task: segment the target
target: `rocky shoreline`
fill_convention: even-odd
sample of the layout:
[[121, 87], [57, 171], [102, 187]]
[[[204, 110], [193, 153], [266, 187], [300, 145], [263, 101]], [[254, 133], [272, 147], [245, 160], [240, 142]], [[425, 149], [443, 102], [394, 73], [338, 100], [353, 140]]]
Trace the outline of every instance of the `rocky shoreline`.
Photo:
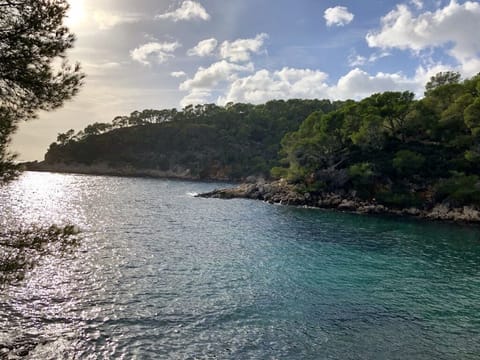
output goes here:
[[[381, 214], [399, 216], [406, 216], [430, 220], [448, 221], [458, 223], [475, 223], [480, 224], [480, 208], [472, 206], [455, 207], [445, 203], [435, 204], [424, 208], [410, 207], [400, 209], [386, 206], [375, 201], [366, 201], [351, 194], [339, 193], [326, 193], [316, 194], [299, 192], [295, 187], [284, 180], [268, 182], [262, 180], [258, 181], [252, 177], [246, 179], [247, 183], [243, 183], [233, 188], [216, 189], [210, 192], [197, 195], [197, 197], [226, 199], [241, 198], [259, 200], [274, 204], [319, 208], [363, 214]], [[44, 162], [24, 163], [25, 170], [36, 171], [97, 175], [159, 178], [198, 181], [219, 181], [236, 182], [230, 178], [216, 177], [205, 179], [194, 176], [187, 169], [179, 169], [164, 171], [153, 169], [138, 169], [131, 167], [111, 167], [105, 164], [86, 165], [78, 164], [48, 164]]]
[[456, 207], [452, 207], [447, 204], [436, 204], [428, 208], [417, 208], [413, 207], [400, 209], [388, 207], [373, 201], [366, 201], [358, 198], [350, 194], [326, 193], [319, 194], [303, 193], [297, 191], [294, 185], [290, 184], [283, 180], [270, 182], [243, 183], [233, 188], [219, 189], [210, 192], [197, 195], [198, 197], [227, 199], [242, 198], [260, 200], [275, 204], [321, 208], [363, 214], [384, 214], [400, 216], [409, 216], [423, 219], [447, 221], [459, 223], [480, 223], [480, 209], [472, 206]]

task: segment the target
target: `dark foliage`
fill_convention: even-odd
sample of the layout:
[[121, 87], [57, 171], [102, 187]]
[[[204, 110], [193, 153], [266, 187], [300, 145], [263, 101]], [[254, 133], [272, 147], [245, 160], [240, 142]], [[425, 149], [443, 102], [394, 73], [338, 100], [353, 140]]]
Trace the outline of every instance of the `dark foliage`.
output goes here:
[[187, 170], [192, 177], [209, 178], [241, 179], [251, 175], [281, 177], [311, 192], [333, 192], [354, 193], [361, 197], [400, 207], [411, 206], [429, 206], [439, 201], [460, 205], [480, 203], [480, 75], [461, 81], [458, 73], [447, 72], [433, 77], [427, 85], [426, 97], [416, 101], [412, 92], [387, 92], [374, 94], [360, 101], [331, 102], [327, 100], [305, 100], [271, 101], [263, 105], [229, 104], [223, 108], [212, 104], [186, 107], [183, 111], [170, 110], [134, 112], [129, 116], [116, 117], [111, 124], [93, 124], [74, 136], [72, 131], [58, 136], [62, 141], [52, 144], [45, 158], [47, 163], [59, 163], [92, 165], [103, 163], [111, 166], [180, 171]]
[[[275, 168], [272, 174], [323, 191], [354, 191], [361, 196], [399, 207], [426, 205], [441, 201], [459, 205], [473, 204], [480, 205], [480, 122], [480, 74], [461, 83], [459, 73], [438, 73], [427, 85], [426, 96], [417, 102], [409, 92], [388, 92], [373, 95], [359, 102], [348, 102], [337, 110], [327, 114], [314, 113], [305, 120], [297, 131], [287, 134], [282, 141], [285, 168]], [[348, 169], [349, 181], [334, 181], [344, 177], [344, 169]], [[329, 178], [325, 179], [325, 172], [328, 168]]]
[[79, 65], [70, 66], [65, 59], [65, 52], [72, 47], [74, 42], [74, 37], [62, 23], [69, 5], [66, 0], [0, 0], [0, 184], [14, 178], [18, 172], [18, 168], [14, 163], [14, 156], [8, 153], [7, 146], [18, 122], [34, 118], [39, 110], [49, 111], [57, 108], [77, 93], [84, 75], [80, 71]]
[[268, 176], [271, 168], [278, 165], [280, 145], [280, 141], [286, 132], [295, 130], [306, 117], [314, 111], [329, 112], [341, 105], [327, 100], [291, 100], [287, 101], [272, 101], [263, 105], [239, 104], [228, 104], [225, 108], [211, 104], [186, 107], [183, 111], [171, 110], [145, 110], [141, 112], [136, 111], [129, 116], [118, 116], [109, 124], [96, 123], [87, 127], [75, 135], [70, 131], [64, 134], [59, 134], [58, 142], [51, 145], [45, 157], [46, 163], [59, 163], [93, 165], [102, 163], [112, 167], [133, 167], [139, 169], [151, 169], [177, 173], [188, 171], [190, 176], [205, 179], [211, 178], [240, 179], [252, 175]]
[[79, 231], [75, 226], [69, 225], [62, 227], [54, 225], [47, 228], [42, 228], [34, 226], [27, 229], [2, 229], [0, 232], [0, 288], [4, 285], [23, 279], [27, 271], [31, 269], [40, 261], [43, 256], [50, 254], [61, 254], [70, 250], [79, 243], [78, 235]]

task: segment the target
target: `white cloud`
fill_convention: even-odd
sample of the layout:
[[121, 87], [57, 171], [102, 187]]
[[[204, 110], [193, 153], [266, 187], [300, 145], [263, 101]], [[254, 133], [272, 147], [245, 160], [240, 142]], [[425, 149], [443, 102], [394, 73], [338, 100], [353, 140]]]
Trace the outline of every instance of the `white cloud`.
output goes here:
[[93, 18], [100, 30], [107, 30], [117, 25], [127, 23], [134, 23], [140, 21], [140, 16], [136, 15], [116, 14], [100, 11], [95, 11], [93, 14]]
[[261, 103], [274, 99], [305, 98], [324, 98], [328, 97], [328, 88], [326, 84], [327, 75], [323, 72], [315, 70], [305, 69], [301, 69], [283, 68], [282, 70], [271, 72], [265, 69], [258, 71], [253, 75], [238, 79], [232, 83], [228, 92], [224, 97], [219, 98], [219, 103], [236, 102]]
[[268, 39], [268, 34], [264, 33], [260, 33], [254, 39], [239, 39], [232, 42], [224, 41], [221, 45], [220, 50], [220, 54], [221, 58], [234, 62], [242, 62], [249, 61], [252, 53], [256, 54], [261, 52], [264, 44], [265, 40]]
[[394, 48], [405, 50], [411, 50], [417, 54], [422, 50], [440, 47], [451, 46], [448, 51], [458, 62], [464, 66], [464, 73], [471, 75], [467, 73], [468, 66], [477, 61], [480, 53], [480, 37], [478, 33], [480, 21], [480, 3], [469, 1], [459, 5], [456, 0], [452, 0], [448, 5], [433, 12], [427, 11], [415, 17], [407, 5], [399, 5], [392, 11], [382, 18], [382, 26], [380, 30], [368, 33], [366, 37], [367, 42], [370, 47], [378, 47], [383, 49]]
[[460, 69], [438, 63], [439, 64], [432, 64], [428, 67], [420, 66], [417, 69], [414, 77], [413, 78], [416, 85], [416, 89], [412, 90], [419, 96], [423, 96], [425, 88], [425, 84], [429, 81], [431, 77], [441, 72], [452, 71], [459, 71]]
[[462, 68], [461, 70], [466, 77], [470, 77], [474, 76], [479, 73], [480, 69], [480, 58], [472, 58], [467, 60], [462, 63]]
[[194, 89], [180, 101], [181, 108], [182, 107], [184, 107], [188, 105], [205, 104], [210, 102], [211, 92], [210, 90], [198, 89]]
[[174, 57], [172, 53], [182, 45], [177, 42], [165, 42], [161, 43], [157, 42], [150, 42], [139, 47], [131, 51], [130, 54], [132, 59], [141, 63], [144, 65], [151, 65], [154, 61], [158, 63], [162, 63], [166, 62], [169, 58]]
[[412, 4], [419, 10], [423, 9], [424, 4], [423, 3], [421, 0], [410, 0], [411, 5]]
[[360, 55], [350, 55], [348, 58], [348, 62], [351, 67], [361, 66], [365, 65], [368, 61], [369, 60], [365, 57]]
[[185, 0], [180, 7], [173, 11], [162, 14], [156, 16], [156, 18], [161, 19], [170, 19], [175, 22], [183, 20], [188, 20], [199, 19], [207, 21], [210, 19], [210, 15], [208, 14], [206, 10], [200, 3], [193, 1], [189, 0]]
[[216, 86], [221, 82], [226, 81], [233, 80], [238, 73], [243, 72], [249, 72], [253, 71], [253, 64], [249, 63], [245, 65], [233, 64], [223, 60], [213, 64], [207, 68], [200, 67], [192, 79], [188, 79], [180, 85], [180, 90], [186, 91], [196, 89], [211, 89]]
[[[252, 54], [257, 54], [263, 51], [264, 41], [268, 38], [268, 34], [262, 33], [253, 38], [247, 39], [239, 39], [232, 41], [224, 41], [219, 48], [218, 55], [221, 60], [214, 63], [206, 68], [200, 67], [192, 78], [187, 79], [179, 85], [179, 90], [189, 92], [181, 101], [181, 105], [201, 103], [210, 99], [213, 92], [221, 92], [243, 74], [254, 72], [254, 65], [250, 61]], [[218, 43], [216, 39], [211, 38], [206, 40], [201, 41], [192, 49], [187, 52], [188, 55], [208, 56], [214, 53], [217, 47]]]
[[418, 81], [413, 78], [409, 78], [399, 73], [384, 73], [380, 72], [375, 75], [371, 75], [364, 71], [357, 68], [355, 68], [339, 79], [336, 85], [330, 89], [330, 94], [331, 98], [340, 99], [349, 99], [347, 98], [360, 99], [366, 97], [374, 93], [386, 91], [393, 91], [418, 90]]
[[305, 99], [318, 98], [325, 98], [337, 100], [354, 99], [358, 100], [369, 96], [374, 93], [388, 91], [412, 91], [418, 96], [423, 95], [424, 85], [432, 76], [441, 71], [452, 70], [451, 68], [441, 65], [436, 65], [426, 69], [420, 66], [413, 77], [408, 77], [401, 73], [379, 73], [372, 75], [357, 68], [353, 69], [339, 79], [336, 83], [330, 85], [327, 81], [328, 75], [320, 70], [284, 68], [278, 71], [259, 70], [255, 74], [234, 80], [224, 95], [219, 97], [217, 102], [222, 105], [228, 102], [234, 102], [263, 103], [269, 100], [299, 98]]
[[362, 66], [369, 63], [373, 63], [382, 58], [387, 57], [391, 55], [388, 51], [384, 51], [383, 52], [371, 54], [367, 59], [367, 57], [356, 54], [351, 54], [348, 58], [348, 62], [349, 66], [353, 67]]
[[202, 57], [211, 55], [214, 51], [218, 45], [218, 41], [214, 38], [210, 38], [199, 42], [196, 46], [191, 49], [188, 50], [187, 55], [190, 56], [198, 56]]
[[[480, 20], [480, 4], [468, 0], [460, 6], [455, 0], [451, 0], [450, 4], [433, 12], [421, 11], [421, 1], [412, 0], [417, 8], [414, 15], [408, 5], [400, 5], [382, 19], [382, 26], [378, 31], [368, 33], [366, 39], [369, 46], [378, 48], [373, 53], [363, 56], [353, 53], [349, 59], [349, 63], [353, 68], [334, 82], [329, 82], [327, 73], [317, 69], [300, 69], [287, 67], [277, 70], [262, 69], [255, 72], [251, 62], [252, 55], [264, 51], [264, 42], [268, 38], [268, 34], [259, 34], [254, 38], [223, 42], [219, 47], [218, 53], [221, 60], [206, 68], [200, 68], [193, 77], [184, 81], [180, 86], [180, 90], [189, 92], [182, 101], [182, 105], [211, 102], [216, 98], [217, 103], [222, 104], [229, 102], [263, 103], [269, 100], [297, 98], [359, 99], [369, 96], [373, 93], [388, 91], [413, 91], [418, 97], [423, 95], [425, 83], [438, 72], [450, 70], [463, 72], [468, 77], [478, 72], [480, 68], [480, 37], [475, 36]], [[422, 53], [421, 62], [424, 66], [418, 66], [414, 74], [410, 75], [400, 72], [384, 72], [370, 73], [358, 67], [371, 64], [386, 56], [391, 56], [390, 49], [394, 48], [419, 52], [425, 50], [432, 50], [436, 47], [444, 47], [459, 61], [459, 65], [448, 66], [428, 57], [427, 51]], [[337, 7], [325, 12], [325, 17], [330, 25], [343, 25], [353, 21], [353, 15], [345, 8]], [[339, 8], [352, 16], [341, 18]], [[204, 52], [211, 55], [216, 47], [213, 46]], [[202, 41], [194, 49], [200, 53]]]
[[228, 84], [237, 79], [239, 74], [243, 73], [252, 72], [254, 69], [253, 63], [250, 63], [243, 65], [231, 63], [223, 60], [213, 64], [207, 68], [200, 67], [193, 78], [185, 80], [179, 87], [180, 90], [189, 92], [181, 101], [181, 105], [196, 104], [206, 103], [211, 96], [212, 91], [216, 90], [215, 88], [221, 84]]
[[177, 71], [175, 72], [171, 72], [171, 74], [170, 75], [175, 78], [181, 78], [186, 76], [187, 74], [183, 71]]
[[334, 7], [326, 9], [324, 13], [324, 17], [326, 21], [326, 26], [343, 26], [350, 23], [354, 18], [354, 14], [348, 11], [347, 7], [339, 6]]

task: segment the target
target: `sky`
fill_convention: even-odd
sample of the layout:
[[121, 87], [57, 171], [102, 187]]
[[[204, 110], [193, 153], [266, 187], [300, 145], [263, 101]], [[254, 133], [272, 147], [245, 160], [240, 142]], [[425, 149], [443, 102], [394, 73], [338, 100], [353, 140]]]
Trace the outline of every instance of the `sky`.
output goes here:
[[21, 160], [42, 160], [49, 144], [56, 140], [57, 134], [73, 128], [77, 131], [94, 122], [109, 122], [117, 115], [127, 115], [136, 110], [174, 108], [180, 109], [190, 104], [241, 102], [257, 104], [274, 99], [306, 98], [359, 99], [380, 91], [413, 91], [420, 99], [425, 84], [431, 76], [441, 71], [459, 71], [465, 78], [480, 73], [480, 2], [455, 0], [365, 0], [361, 1], [295, 0], [69, 0], [71, 8], [66, 23], [77, 38], [74, 49], [69, 51], [68, 58], [73, 62], [80, 62], [87, 77], [80, 93], [62, 108], [53, 112], [41, 113], [38, 119], [21, 124], [11, 146]]

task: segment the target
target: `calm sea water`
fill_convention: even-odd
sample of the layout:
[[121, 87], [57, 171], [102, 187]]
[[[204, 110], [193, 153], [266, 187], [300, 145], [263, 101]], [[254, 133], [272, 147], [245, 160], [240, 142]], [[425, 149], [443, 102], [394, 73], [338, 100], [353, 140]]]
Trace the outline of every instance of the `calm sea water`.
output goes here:
[[68, 256], [49, 255], [18, 285], [6, 287], [0, 294], [0, 344], [28, 342], [35, 345], [28, 358], [189, 359], [480, 359], [480, 232], [477, 228], [277, 206], [246, 200], [195, 199], [192, 194], [210, 190], [223, 184], [40, 173], [25, 173], [19, 180], [0, 190], [0, 225], [25, 224], [75, 223], [83, 230], [81, 246]]

